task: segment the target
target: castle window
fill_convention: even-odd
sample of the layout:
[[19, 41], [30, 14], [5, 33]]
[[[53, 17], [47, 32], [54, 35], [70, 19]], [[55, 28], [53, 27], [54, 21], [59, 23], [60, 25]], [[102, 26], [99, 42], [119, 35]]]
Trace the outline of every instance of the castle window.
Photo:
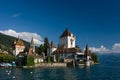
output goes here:
[[73, 39], [71, 39], [71, 45], [73, 45]]

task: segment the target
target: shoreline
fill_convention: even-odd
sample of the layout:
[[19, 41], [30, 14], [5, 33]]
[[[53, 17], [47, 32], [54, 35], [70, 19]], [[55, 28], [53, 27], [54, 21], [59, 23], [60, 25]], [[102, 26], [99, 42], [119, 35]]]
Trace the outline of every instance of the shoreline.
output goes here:
[[[74, 67], [74, 66], [68, 66], [67, 63], [39, 63], [39, 64], [35, 64], [34, 66], [16, 66], [16, 67], [0, 67], [0, 68], [66, 68], [66, 67]], [[96, 65], [101, 63], [94, 63], [89, 66]], [[85, 66], [85, 64], [79, 64], [79, 67], [81, 67], [81, 66]], [[76, 67], [76, 66], [75, 66]]]

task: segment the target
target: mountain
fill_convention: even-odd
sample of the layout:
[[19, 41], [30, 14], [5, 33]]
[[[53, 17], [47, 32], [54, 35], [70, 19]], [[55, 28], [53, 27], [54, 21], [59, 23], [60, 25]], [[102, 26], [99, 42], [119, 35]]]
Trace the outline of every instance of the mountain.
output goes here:
[[[12, 36], [10, 36], [0, 33], [0, 49], [4, 50], [8, 50], [9, 52], [12, 48], [12, 47], [14, 40], [16, 40], [18, 39]], [[25, 46], [26, 46], [25, 51], [28, 51], [30, 44], [29, 42], [22, 40], [24, 42]]]

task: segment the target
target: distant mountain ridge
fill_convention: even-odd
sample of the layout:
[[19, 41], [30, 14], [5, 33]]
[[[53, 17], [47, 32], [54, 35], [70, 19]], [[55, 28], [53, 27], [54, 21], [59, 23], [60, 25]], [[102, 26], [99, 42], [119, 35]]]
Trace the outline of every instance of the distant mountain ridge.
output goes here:
[[[0, 49], [4, 50], [8, 50], [8, 51], [12, 49], [12, 46], [14, 42], [14, 40], [17, 40], [17, 38], [12, 36], [6, 35], [2, 33], [0, 33]], [[25, 51], [28, 51], [30, 44], [30, 43], [21, 39], [23, 41], [26, 48], [25, 47]]]

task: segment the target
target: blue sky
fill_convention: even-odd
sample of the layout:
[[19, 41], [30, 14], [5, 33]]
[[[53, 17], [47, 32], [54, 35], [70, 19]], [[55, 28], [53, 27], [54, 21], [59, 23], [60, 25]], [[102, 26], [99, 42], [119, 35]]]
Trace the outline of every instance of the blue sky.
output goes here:
[[48, 37], [50, 41], [54, 41], [57, 45], [58, 43], [58, 39], [59, 37], [66, 28], [69, 28], [72, 33], [76, 35], [77, 39], [76, 43], [82, 48], [84, 48], [86, 43], [87, 43], [91, 46], [98, 47], [101, 45], [103, 45], [107, 47], [108, 48], [112, 48], [113, 44], [118, 43], [120, 43], [120, 1], [118, 0], [0, 0], [0, 30], [5, 30], [12, 29], [16, 31], [17, 32], [27, 32], [36, 33], [40, 35], [43, 39], [46, 35]]

